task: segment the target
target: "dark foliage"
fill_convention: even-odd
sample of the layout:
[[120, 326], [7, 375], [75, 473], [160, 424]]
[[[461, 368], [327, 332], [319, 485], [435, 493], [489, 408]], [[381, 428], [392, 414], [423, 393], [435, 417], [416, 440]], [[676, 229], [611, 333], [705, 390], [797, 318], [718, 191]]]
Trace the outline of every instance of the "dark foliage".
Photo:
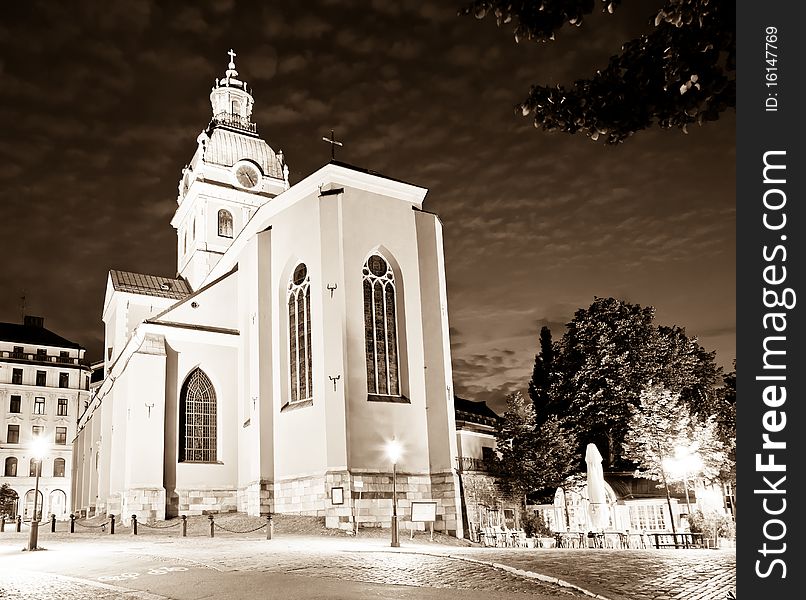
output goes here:
[[[609, 63], [586, 79], [581, 79], [568, 86], [533, 85], [526, 100], [515, 108], [525, 116], [533, 113], [535, 126], [548, 131], [583, 132], [594, 140], [601, 139], [610, 144], [620, 143], [636, 132], [657, 125], [663, 128], [678, 128], [687, 133], [687, 126], [717, 120], [722, 112], [735, 107], [736, 84], [735, 79], [736, 62], [735, 3], [729, 0], [667, 0], [666, 5], [651, 19], [655, 26], [650, 33], [624, 43], [621, 54], [609, 58]], [[460, 15], [473, 15], [480, 20], [492, 14], [499, 26], [512, 24], [516, 41], [521, 39], [543, 41], [554, 39], [554, 33], [566, 24], [581, 26], [585, 15], [594, 11], [595, 0], [475, 0], [458, 11]], [[603, 11], [613, 13], [620, 0], [602, 0]]]

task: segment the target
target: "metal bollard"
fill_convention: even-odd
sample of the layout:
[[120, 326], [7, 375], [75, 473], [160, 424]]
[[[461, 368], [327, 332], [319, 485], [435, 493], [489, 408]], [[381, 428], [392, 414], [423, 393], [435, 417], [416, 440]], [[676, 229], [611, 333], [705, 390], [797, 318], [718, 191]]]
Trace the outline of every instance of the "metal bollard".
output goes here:
[[16, 531], [17, 533], [21, 532], [22, 519], [21, 515], [19, 515], [17, 516], [16, 527]]
[[70, 516], [70, 533], [73, 534], [75, 529], [75, 514], [71, 513]]
[[136, 514], [132, 514], [132, 533], [133, 535], [137, 535], [137, 518]]
[[110, 535], [114, 534], [115, 532], [115, 517], [113, 513], [111, 516], [110, 514]]
[[7, 516], [3, 515], [1, 516], [0, 517], [0, 533], [4, 532], [5, 526], [6, 517]]
[[187, 519], [186, 515], [182, 515], [181, 517], [182, 521], [181, 527], [182, 531], [182, 537], [186, 537], [187, 535]]
[[273, 522], [271, 513], [270, 512], [267, 516], [267, 526], [266, 524], [267, 529], [266, 538], [267, 540], [271, 540], [273, 537]]
[[210, 516], [209, 514], [210, 530], [210, 537], [213, 538], [214, 536], [214, 518], [212, 514]]

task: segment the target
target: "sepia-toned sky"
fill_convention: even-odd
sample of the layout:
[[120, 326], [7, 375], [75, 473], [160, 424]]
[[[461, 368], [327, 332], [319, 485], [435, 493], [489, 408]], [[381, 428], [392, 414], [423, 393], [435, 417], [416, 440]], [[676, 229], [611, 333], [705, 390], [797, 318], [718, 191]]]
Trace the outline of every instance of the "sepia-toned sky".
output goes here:
[[87, 347], [91, 360], [101, 359], [103, 337], [101, 313], [106, 275], [110, 268], [170, 276], [176, 275], [175, 231], [170, 227], [181, 169], [194, 153], [196, 136], [210, 121], [209, 92], [215, 77], [222, 76], [233, 47], [240, 76], [254, 88], [257, 130], [275, 150], [282, 149], [291, 169], [292, 184], [328, 162], [330, 147], [320, 140], [332, 127], [343, 144], [337, 159], [429, 188], [424, 206], [443, 220], [455, 388], [460, 395], [501, 407], [506, 392], [527, 387], [541, 326], [547, 324], [558, 339], [576, 309], [589, 306], [594, 296], [611, 296], [657, 308], [657, 323], [686, 327], [728, 371], [735, 356], [735, 112], [685, 135], [678, 131], [645, 130], [618, 147], [608, 147], [582, 136], [544, 133], [512, 110], [534, 84], [570, 83], [589, 76], [629, 39], [648, 30], [660, 1], [627, 0], [613, 15], [595, 13], [579, 28], [563, 28], [551, 44], [514, 43], [513, 36], [490, 21], [455, 16], [461, 0], [324, 0], [289, 2], [231, 0], [106, 2], [82, 0], [73, 2], [35, 1], [5, 5], [0, 23], [0, 235], [4, 249], [0, 266], [0, 321], [19, 322], [23, 294], [28, 314], [44, 315], [46, 327]]

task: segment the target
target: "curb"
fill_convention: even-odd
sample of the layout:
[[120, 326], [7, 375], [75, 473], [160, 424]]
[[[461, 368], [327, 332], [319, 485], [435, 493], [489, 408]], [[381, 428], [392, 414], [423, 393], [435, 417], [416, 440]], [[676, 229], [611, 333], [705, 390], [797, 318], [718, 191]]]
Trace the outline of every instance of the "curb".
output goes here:
[[113, 585], [92, 580], [52, 573], [47, 573], [24, 570], [19, 570], [15, 572], [31, 575], [37, 578], [48, 577], [65, 582], [89, 586], [98, 589], [115, 592], [137, 600], [170, 600], [169, 597], [156, 594], [149, 592]]
[[398, 554], [405, 554], [420, 555], [464, 561], [470, 563], [482, 565], [514, 574], [523, 578], [535, 580], [556, 585], [574, 590], [598, 600], [611, 600], [606, 597], [561, 579], [538, 573], [520, 569], [505, 564], [471, 558], [464, 556], [424, 551], [410, 550], [391, 550], [367, 549], [365, 550], [349, 550], [353, 552], [392, 552]]

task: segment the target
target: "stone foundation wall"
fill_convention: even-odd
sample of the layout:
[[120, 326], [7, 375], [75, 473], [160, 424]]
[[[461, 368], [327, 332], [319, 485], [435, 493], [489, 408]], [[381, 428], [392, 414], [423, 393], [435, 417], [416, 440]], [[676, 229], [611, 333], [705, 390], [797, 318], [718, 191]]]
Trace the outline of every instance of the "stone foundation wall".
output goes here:
[[520, 505], [520, 501], [497, 485], [494, 477], [490, 474], [478, 471], [463, 472], [460, 476], [462, 484], [462, 505], [467, 521], [465, 525], [469, 536], [472, 530], [477, 531], [480, 526], [485, 526], [490, 518], [489, 509], [493, 508], [514, 510], [517, 519]]
[[120, 511], [119, 513], [112, 512], [112, 514], [119, 514], [122, 523], [127, 526], [130, 524], [132, 515], [136, 515], [138, 520], [150, 523], [159, 520], [164, 520], [166, 513], [166, 493], [164, 488], [133, 488], [125, 490], [122, 494], [123, 498]]
[[252, 516], [267, 515], [274, 511], [274, 484], [267, 480], [262, 480], [257, 482], [253, 482], [244, 487], [238, 489], [237, 501], [238, 511]]
[[431, 489], [432, 499], [438, 501], [437, 512], [437, 520], [434, 525], [435, 530], [459, 537], [463, 537], [464, 529], [461, 508], [461, 501], [458, 476], [452, 470], [441, 473], [431, 473]]
[[179, 514], [186, 515], [202, 515], [234, 512], [238, 511], [238, 491], [233, 488], [212, 488], [210, 489], [177, 489]]

